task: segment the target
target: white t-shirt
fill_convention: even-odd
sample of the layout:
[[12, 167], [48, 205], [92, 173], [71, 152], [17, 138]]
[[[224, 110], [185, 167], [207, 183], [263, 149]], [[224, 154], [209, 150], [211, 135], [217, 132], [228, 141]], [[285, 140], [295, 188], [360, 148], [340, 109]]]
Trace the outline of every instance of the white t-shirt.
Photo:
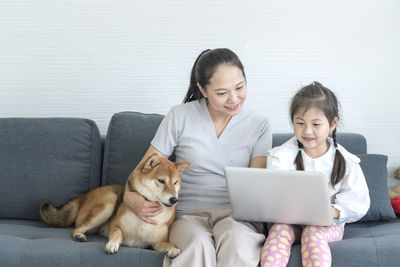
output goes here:
[[[327, 138], [330, 144], [327, 152], [319, 158], [310, 158], [303, 150], [302, 153], [304, 168], [307, 171], [317, 171], [325, 173], [330, 192], [331, 202], [340, 212], [340, 216], [339, 221], [342, 225], [359, 220], [367, 213], [370, 205], [369, 191], [365, 179], [364, 175], [359, 164], [360, 159], [343, 148], [342, 146], [338, 145], [338, 149], [342, 154], [346, 163], [346, 170], [343, 179], [333, 187], [330, 180], [335, 154], [335, 149], [332, 138]], [[267, 161], [267, 168], [286, 170], [295, 170], [296, 168], [294, 161], [298, 151], [297, 138], [293, 137], [281, 146], [274, 148], [268, 152]]]
[[177, 162], [191, 161], [190, 167], [181, 175], [182, 179], [181, 190], [177, 209], [186, 211], [193, 210], [230, 209], [230, 203], [224, 175], [224, 167], [233, 166], [248, 167], [251, 159], [258, 156], [266, 156], [267, 152], [272, 146], [272, 135], [268, 120], [243, 106], [238, 114], [233, 116], [218, 139], [205, 99], [201, 99], [172, 107], [161, 123], [151, 144], [162, 153], [167, 156], [175, 153]]

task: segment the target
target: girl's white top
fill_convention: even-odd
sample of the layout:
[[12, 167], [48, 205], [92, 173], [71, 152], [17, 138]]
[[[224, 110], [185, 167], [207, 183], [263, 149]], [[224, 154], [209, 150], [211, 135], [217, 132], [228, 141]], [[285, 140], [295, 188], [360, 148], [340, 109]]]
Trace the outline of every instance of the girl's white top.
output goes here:
[[[304, 168], [307, 171], [318, 171], [326, 174], [326, 181], [329, 186], [329, 191], [332, 205], [340, 211], [340, 217], [337, 222], [342, 226], [346, 223], [354, 222], [362, 218], [367, 212], [370, 206], [370, 201], [369, 192], [364, 175], [359, 164], [360, 159], [343, 148], [342, 146], [338, 145], [338, 149], [342, 154], [346, 162], [346, 170], [343, 179], [333, 187], [330, 180], [335, 154], [335, 149], [332, 138], [328, 138], [329, 148], [325, 154], [317, 158], [310, 158], [303, 150], [302, 153]], [[267, 168], [273, 169], [290, 170], [297, 170], [294, 161], [298, 151], [298, 144], [295, 136], [279, 147], [272, 148], [268, 153], [267, 160]]]

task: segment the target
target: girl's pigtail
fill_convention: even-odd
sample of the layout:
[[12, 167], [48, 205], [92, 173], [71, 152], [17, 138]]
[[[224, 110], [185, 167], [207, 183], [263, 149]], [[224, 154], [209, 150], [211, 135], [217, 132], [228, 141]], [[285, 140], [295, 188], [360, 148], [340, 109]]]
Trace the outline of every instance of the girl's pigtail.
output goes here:
[[200, 53], [200, 54], [195, 61], [191, 71], [190, 84], [186, 95], [184, 98], [183, 103], [185, 103], [189, 102], [203, 98], [203, 96], [200, 90], [197, 85], [198, 81], [196, 76], [197, 64], [202, 55], [211, 50], [209, 49], [207, 49]]
[[346, 165], [344, 157], [338, 149], [338, 147], [336, 137], [336, 129], [334, 129], [332, 133], [332, 136], [335, 148], [336, 149], [332, 172], [331, 175], [331, 182], [332, 186], [334, 186], [342, 180], [345, 174], [346, 169]]
[[304, 166], [303, 161], [302, 154], [301, 152], [303, 148], [303, 144], [297, 140], [298, 144], [298, 152], [294, 162], [296, 165], [296, 170], [304, 170]]

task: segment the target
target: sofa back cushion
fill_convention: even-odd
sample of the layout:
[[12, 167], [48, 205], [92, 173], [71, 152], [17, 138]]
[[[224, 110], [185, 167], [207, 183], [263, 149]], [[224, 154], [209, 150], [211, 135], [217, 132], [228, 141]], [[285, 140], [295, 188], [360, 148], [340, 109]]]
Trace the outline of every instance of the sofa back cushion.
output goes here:
[[[106, 138], [103, 165], [102, 184], [124, 184], [129, 174], [137, 165], [147, 150], [163, 117], [162, 115], [156, 114], [146, 114], [135, 112], [121, 112], [113, 115], [110, 122]], [[371, 203], [370, 209], [366, 215], [362, 220], [376, 220], [389, 219], [395, 216], [391, 208], [387, 188], [387, 171], [386, 167], [387, 157], [383, 155], [378, 155], [366, 154], [367, 150], [367, 146], [365, 137], [359, 134], [353, 133], [337, 133], [338, 143], [345, 147], [349, 152], [359, 155], [361, 161], [361, 165], [370, 191]], [[281, 145], [292, 137], [293, 133], [275, 133], [273, 136], [273, 146]]]
[[126, 181], [130, 173], [140, 161], [146, 152], [164, 116], [157, 114], [146, 114], [135, 112], [125, 111], [113, 115], [109, 124], [105, 144], [103, 165], [102, 178], [102, 185], [115, 184], [125, 184]]
[[[105, 144], [102, 177], [102, 185], [113, 184], [124, 184], [131, 171], [135, 168], [147, 150], [164, 116], [159, 114], [147, 114], [129, 111], [115, 113], [111, 119], [108, 129]], [[357, 154], [367, 153], [366, 143], [365, 138], [361, 135], [353, 133], [338, 133], [338, 142], [352, 153]], [[273, 146], [281, 145], [294, 135], [291, 133], [275, 133], [273, 136]], [[171, 160], [175, 160], [172, 155]]]
[[39, 219], [37, 208], [42, 200], [48, 200], [57, 206], [62, 204], [74, 197], [100, 185], [101, 159], [101, 142], [98, 128], [94, 122], [86, 119], [70, 118], [0, 118], [0, 218], [19, 219]]
[[387, 161], [388, 159], [386, 155], [374, 154], [361, 154], [357, 156], [361, 159], [360, 165], [363, 171], [369, 190], [370, 200], [371, 202], [370, 207], [367, 213], [360, 221], [386, 220], [396, 218], [396, 216], [392, 207], [391, 204], [388, 191], [388, 182]]

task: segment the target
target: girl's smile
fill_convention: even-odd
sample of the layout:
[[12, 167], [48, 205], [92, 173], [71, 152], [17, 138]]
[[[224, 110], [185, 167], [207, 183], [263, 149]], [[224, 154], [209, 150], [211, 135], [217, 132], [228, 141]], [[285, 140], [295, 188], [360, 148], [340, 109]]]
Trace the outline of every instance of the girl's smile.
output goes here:
[[315, 138], [307, 137], [302, 137], [302, 139], [306, 142], [313, 142], [311, 141], [315, 140]]
[[337, 117], [333, 122], [329, 122], [325, 114], [320, 108], [313, 107], [305, 111], [303, 109], [296, 113], [294, 117], [294, 133], [298, 141], [302, 143], [304, 152], [311, 158], [316, 158], [321, 156], [326, 153], [327, 149], [326, 141], [328, 137], [330, 132], [335, 129], [337, 121]]

